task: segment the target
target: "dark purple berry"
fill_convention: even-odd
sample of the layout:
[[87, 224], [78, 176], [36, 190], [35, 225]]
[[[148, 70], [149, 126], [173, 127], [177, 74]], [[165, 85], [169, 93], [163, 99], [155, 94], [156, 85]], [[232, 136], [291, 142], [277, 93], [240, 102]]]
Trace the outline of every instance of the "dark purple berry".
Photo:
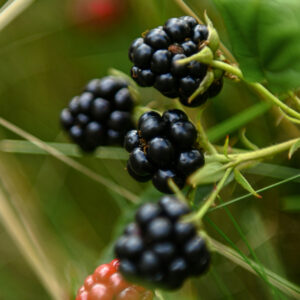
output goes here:
[[102, 80], [98, 79], [94, 79], [92, 80], [86, 85], [85, 90], [86, 92], [90, 92], [91, 93], [95, 95], [93, 96], [97, 96], [99, 93], [99, 89], [100, 81]]
[[128, 132], [127, 133], [124, 139], [124, 146], [127, 152], [132, 152], [135, 148], [139, 147], [140, 142], [139, 141], [139, 136], [137, 130], [132, 130]]
[[132, 97], [128, 88], [122, 88], [115, 94], [114, 99], [114, 105], [116, 110], [126, 111], [130, 112], [132, 109], [134, 105], [134, 102]]
[[151, 68], [152, 72], [159, 74], [167, 73], [169, 70], [171, 62], [171, 55], [169, 51], [167, 50], [158, 50], [153, 54], [151, 62]]
[[191, 223], [183, 222], [177, 221], [179, 222], [175, 222], [174, 227], [174, 231], [175, 241], [180, 244], [185, 242], [196, 234], [196, 230], [195, 226]]
[[68, 107], [73, 116], [76, 116], [80, 111], [79, 100], [79, 96], [74, 97], [70, 102], [69, 105], [69, 107]]
[[194, 263], [195, 261], [196, 263], [200, 256], [201, 257], [206, 254], [206, 247], [204, 239], [199, 236], [195, 236], [187, 242], [185, 244], [184, 251], [186, 258], [187, 256], [188, 261]]
[[102, 98], [97, 98], [93, 101], [92, 105], [91, 112], [93, 118], [98, 121], [104, 121], [109, 117], [111, 110], [111, 106], [110, 102]]
[[177, 82], [175, 78], [173, 77], [171, 73], [165, 73], [167, 74], [163, 74], [156, 76], [156, 77], [154, 85], [155, 88], [162, 92], [165, 91], [167, 92], [171, 90], [175, 90], [177, 86]]
[[183, 77], [187, 75], [189, 71], [188, 69], [188, 65], [187, 64], [181, 65], [177, 65], [176, 62], [178, 60], [186, 58], [187, 57], [183, 54], [175, 54], [172, 59], [171, 72], [174, 76], [181, 77]]
[[171, 165], [171, 164], [174, 159], [175, 152], [173, 147], [170, 141], [167, 139], [159, 137], [156, 137], [149, 141], [148, 153], [148, 157], [150, 161], [160, 168], [163, 168]]
[[147, 239], [150, 241], [163, 241], [168, 239], [172, 233], [173, 227], [171, 221], [167, 218], [161, 217], [157, 217], [148, 224], [146, 233], [147, 235]]
[[204, 93], [196, 96], [192, 101], [192, 102], [189, 101], [189, 97], [185, 96], [180, 98], [180, 102], [185, 106], [192, 107], [197, 107], [204, 104], [207, 101], [208, 97], [208, 93]]
[[90, 112], [92, 103], [94, 97], [93, 94], [88, 92], [84, 92], [78, 99], [79, 103], [80, 112], [88, 114]]
[[153, 220], [161, 215], [162, 211], [161, 207], [157, 204], [153, 203], [146, 203], [140, 207], [136, 214], [136, 220], [139, 225], [143, 228], [147, 225]]
[[187, 76], [182, 78], [179, 80], [179, 87], [181, 94], [190, 96], [191, 95], [192, 95], [199, 86], [199, 82], [192, 77], [191, 76]]
[[150, 46], [144, 43], [135, 48], [133, 52], [133, 61], [135, 64], [137, 66], [141, 68], [146, 68], [150, 66], [151, 58], [152, 58], [153, 50]]
[[202, 42], [208, 38], [208, 30], [206, 26], [201, 24], [199, 24], [195, 26], [193, 30], [193, 34], [192, 38], [195, 43], [198, 44]]
[[150, 163], [143, 150], [139, 148], [135, 148], [131, 153], [129, 158], [129, 162], [132, 169], [135, 173], [141, 176], [152, 174], [154, 170], [155, 170], [153, 165]]
[[83, 133], [83, 129], [80, 126], [76, 125], [72, 126], [69, 130], [70, 137], [71, 137], [74, 142], [78, 142], [78, 143], [82, 141], [84, 132]]
[[144, 175], [139, 175], [136, 173], [135, 173], [130, 164], [130, 162], [128, 162], [127, 165], [126, 169], [127, 169], [128, 174], [134, 179], [139, 182], [146, 182], [150, 180], [151, 180], [152, 176], [152, 174]]
[[170, 261], [174, 256], [176, 252], [176, 248], [174, 244], [170, 242], [166, 241], [164, 242], [159, 242], [152, 247], [152, 249], [157, 255], [161, 261], [165, 263]]
[[156, 116], [151, 116], [147, 118], [146, 118], [140, 122], [139, 123], [139, 129], [141, 133], [141, 135], [144, 139], [148, 140], [154, 137], [159, 136], [164, 133], [165, 128], [165, 124], [163, 121], [162, 117], [159, 115], [154, 115]]
[[183, 20], [186, 22], [187, 22], [191, 29], [195, 27], [198, 23], [196, 19], [190, 16], [184, 16], [179, 18]]
[[192, 41], [190, 40], [188, 41], [187, 41], [181, 44], [182, 50], [183, 48], [184, 53], [186, 56], [190, 56], [196, 53], [197, 53], [198, 49], [196, 44]]
[[120, 132], [116, 130], [112, 129], [108, 129], [107, 132], [107, 141], [109, 145], [122, 145], [124, 140], [124, 135]]
[[101, 93], [101, 97], [106, 99], [108, 100], [112, 99], [117, 91], [122, 88], [127, 87], [127, 83], [123, 79], [111, 76], [107, 76], [107, 77], [102, 78], [99, 85], [99, 90]]
[[164, 28], [164, 29], [172, 39], [175, 42], [181, 42], [187, 37], [190, 35], [191, 30], [187, 22], [184, 20], [176, 18], [171, 18], [165, 23]]
[[182, 110], [176, 109], [171, 109], [173, 110], [168, 110], [164, 112], [163, 116], [162, 116], [165, 123], [169, 125], [172, 123], [175, 123], [179, 121], [186, 121], [188, 120], [187, 116]]
[[184, 185], [185, 181], [186, 180], [175, 173], [175, 172], [171, 170], [167, 170], [159, 169], [154, 175], [152, 179], [152, 183], [160, 192], [168, 194], [169, 193], [173, 193], [169, 186], [168, 181], [170, 179], [172, 179], [179, 189], [182, 189]]
[[142, 253], [138, 266], [139, 271], [144, 275], [151, 275], [158, 270], [159, 270], [160, 264], [159, 260], [156, 254], [152, 251], [149, 250]]
[[82, 127], [86, 126], [89, 122], [90, 121], [89, 117], [85, 114], [83, 113], [81, 113], [77, 115], [75, 119], [75, 123]]
[[175, 220], [176, 220], [185, 214], [189, 213], [191, 211], [190, 210], [186, 204], [180, 201], [179, 201], [175, 198], [167, 197], [163, 197], [159, 203], [162, 208], [164, 212], [170, 219]]
[[219, 79], [219, 80], [214, 81], [210, 87], [208, 88], [207, 92], [210, 98], [216, 97], [220, 92], [223, 86], [223, 79]]
[[191, 147], [195, 142], [197, 138], [197, 133], [196, 129], [192, 123], [185, 121], [178, 121], [180, 122], [173, 123], [170, 128], [170, 136], [171, 140], [178, 148], [183, 149], [187, 149]]
[[62, 125], [65, 129], [69, 129], [73, 124], [74, 122], [74, 118], [69, 109], [68, 108], [64, 108], [66, 109], [63, 109], [60, 116], [60, 120]]
[[171, 42], [169, 37], [166, 33], [162, 28], [156, 28], [151, 30], [146, 34], [145, 39], [145, 43], [146, 43], [155, 49], [167, 49]]
[[143, 38], [138, 38], [134, 40], [131, 45], [129, 49], [129, 53], [128, 54], [129, 58], [133, 63], [133, 53], [136, 48], [142, 44], [143, 44], [144, 40]]
[[95, 121], [93, 121], [88, 124], [85, 129], [86, 138], [88, 142], [97, 145], [101, 145], [105, 142], [106, 132], [104, 126], [99, 123]]
[[187, 151], [180, 153], [177, 164], [177, 170], [184, 174], [188, 176], [198, 169], [204, 165], [205, 159], [204, 161], [204, 156], [202, 152], [196, 149], [192, 149], [194, 150]]
[[110, 128], [120, 132], [126, 132], [131, 128], [132, 128], [131, 114], [128, 112], [115, 110], [111, 113], [107, 123], [109, 127]]

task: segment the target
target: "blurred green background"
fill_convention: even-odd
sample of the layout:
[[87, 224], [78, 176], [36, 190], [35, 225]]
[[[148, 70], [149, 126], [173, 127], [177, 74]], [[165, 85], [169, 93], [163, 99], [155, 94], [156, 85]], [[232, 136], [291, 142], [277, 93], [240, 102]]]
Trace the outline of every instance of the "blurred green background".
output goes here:
[[[83, 21], [74, 10], [79, 1], [35, 0], [32, 5], [0, 32], [0, 116], [47, 142], [68, 142], [58, 123], [59, 113], [72, 97], [80, 92], [88, 80], [106, 75], [108, 68], [114, 67], [128, 74], [131, 64], [127, 56], [128, 48], [132, 40], [146, 30], [164, 23], [168, 17], [184, 15], [172, 0], [141, 0], [121, 1], [126, 6], [123, 12], [110, 23], [97, 24]], [[92, 272], [100, 261], [103, 253], [108, 257], [111, 251], [104, 251], [114, 239], [115, 226], [121, 214], [118, 203], [122, 203], [126, 212], [125, 201], [104, 187], [52, 157], [43, 155], [5, 153], [2, 140], [20, 138], [0, 126], [0, 179], [2, 185], [8, 184], [7, 197], [18, 219], [28, 224], [38, 238], [45, 256], [62, 288], [74, 298], [74, 293], [88, 274]], [[249, 198], [229, 207], [250, 244], [263, 264], [280, 275], [300, 285], [299, 199], [299, 179], [262, 193], [263, 199]], [[279, 118], [276, 110], [271, 109], [246, 122], [249, 108], [259, 104], [260, 100], [243, 85], [226, 81], [223, 92], [211, 102], [204, 116], [205, 126], [215, 142], [222, 145], [228, 133], [232, 146], [243, 147], [238, 138], [240, 127], [247, 127], [247, 137], [260, 147], [299, 136], [299, 128]], [[179, 293], [170, 295], [170, 299], [272, 299], [276, 297], [289, 299], [280, 293], [273, 294], [266, 282], [227, 261], [219, 255], [214, 255], [213, 267], [207, 275], [187, 284], [185, 296]], [[17, 247], [15, 242], [4, 226], [0, 225], [0, 300], [50, 299], [49, 295], [24, 257], [24, 249]], [[124, 171], [125, 161], [111, 160], [101, 160], [91, 156], [79, 158], [81, 163], [139, 195], [143, 195], [144, 199], [158, 196], [149, 185], [137, 185]], [[277, 181], [299, 173], [299, 153], [289, 162], [285, 153], [271, 161], [269, 165], [253, 171], [246, 176], [256, 189], [269, 185]], [[249, 254], [239, 234], [223, 208], [209, 214], [209, 218], [217, 224], [244, 253]], [[206, 8], [224, 42], [228, 45], [226, 32], [220, 16], [210, 1], [188, 1], [200, 16]], [[235, 184], [231, 184], [222, 195], [224, 202], [246, 193]], [[162, 96], [151, 89], [140, 89], [143, 103], [147, 103]], [[219, 241], [226, 241], [207, 223], [207, 231]], [[234, 116], [240, 116], [240, 121], [235, 120], [227, 129], [225, 121]], [[171, 108], [174, 102], [161, 99], [165, 105]], [[205, 187], [199, 190], [199, 195], [205, 192]], [[280, 168], [286, 165], [289, 169]]]

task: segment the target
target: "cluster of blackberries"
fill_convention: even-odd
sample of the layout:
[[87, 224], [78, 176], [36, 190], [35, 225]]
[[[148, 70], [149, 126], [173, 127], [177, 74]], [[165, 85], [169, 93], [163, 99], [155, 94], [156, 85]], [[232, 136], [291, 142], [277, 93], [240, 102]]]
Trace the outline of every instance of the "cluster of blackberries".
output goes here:
[[95, 79], [89, 82], [85, 88], [84, 92], [79, 96], [74, 97], [70, 102], [67, 108], [63, 109], [61, 113], [61, 122], [63, 127], [69, 134], [72, 140], [80, 146], [82, 150], [89, 152], [95, 150], [95, 148], [101, 145], [123, 145], [124, 137], [127, 131], [134, 128], [131, 116], [131, 112], [135, 104], [128, 88], [128, 83], [124, 80], [117, 77], [108, 76], [101, 79]]
[[122, 275], [118, 272], [119, 264], [119, 260], [115, 259], [108, 264], [102, 264], [95, 270], [93, 274], [88, 276], [85, 280], [84, 284], [78, 291], [77, 295], [76, 300], [153, 300], [153, 293], [145, 288], [129, 283], [123, 279]]
[[160, 191], [164, 193], [172, 193], [168, 184], [168, 179], [171, 178], [177, 185], [180, 189], [184, 186], [187, 176], [204, 165], [204, 156], [200, 149], [196, 148], [197, 131], [193, 124], [189, 122], [186, 114], [182, 110], [173, 109], [164, 112], [162, 116], [156, 112], [152, 111], [144, 113], [140, 118], [138, 122], [138, 130], [130, 130], [125, 137], [124, 144], [125, 148], [130, 154], [127, 166], [128, 173], [138, 181], [145, 182], [151, 179], [155, 187]]
[[210, 254], [207, 249], [205, 241], [197, 234], [195, 226], [192, 223], [184, 222], [179, 218], [190, 212], [188, 206], [173, 197], [165, 196], [160, 199], [159, 204], [153, 203], [147, 203], [140, 207], [136, 214], [136, 222], [128, 225], [125, 230], [123, 235], [118, 239], [115, 245], [115, 252], [120, 261], [119, 271], [130, 280], [139, 281], [148, 286], [153, 286], [170, 290], [179, 288], [189, 276], [198, 276], [204, 273], [208, 269], [210, 262]]
[[189, 16], [184, 16], [179, 18], [172, 18], [167, 21], [164, 26], [160, 26], [149, 31], [144, 38], [137, 38], [132, 44], [129, 50], [129, 58], [134, 64], [131, 70], [131, 77], [141, 86], [149, 87], [153, 86], [164, 95], [171, 98], [180, 97], [180, 100], [183, 105], [194, 107], [202, 104], [210, 97], [216, 96], [220, 92], [223, 83], [221, 78], [212, 83], [206, 92], [197, 96], [190, 104], [187, 99], [195, 92], [206, 75], [207, 69], [207, 65], [194, 61], [184, 65], [175, 65], [176, 61], [190, 56], [198, 52], [207, 40], [209, 34], [208, 29], [205, 25], [198, 24], [194, 18]]

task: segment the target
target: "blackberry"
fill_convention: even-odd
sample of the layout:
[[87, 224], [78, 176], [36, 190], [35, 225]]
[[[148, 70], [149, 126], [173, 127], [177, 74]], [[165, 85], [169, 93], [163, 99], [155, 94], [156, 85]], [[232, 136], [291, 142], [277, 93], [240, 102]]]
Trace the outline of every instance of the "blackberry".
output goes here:
[[160, 199], [158, 203], [146, 203], [139, 208], [136, 214], [136, 222], [128, 225], [125, 229], [124, 233], [117, 241], [115, 245], [115, 254], [120, 260], [120, 271], [124, 277], [152, 288], [160, 288], [170, 290], [179, 289], [186, 279], [192, 276], [198, 276], [206, 272], [210, 263], [210, 254], [202, 237], [198, 235], [194, 224], [181, 221], [181, 217], [191, 212], [186, 204], [171, 196], [165, 196]]
[[63, 109], [60, 116], [62, 127], [66, 130], [73, 141], [78, 144], [83, 151], [90, 152], [94, 151], [98, 146], [105, 145], [123, 145], [124, 137], [127, 131], [134, 128], [131, 113], [134, 106], [134, 102], [129, 90], [127, 82], [122, 79], [117, 77], [108, 76], [101, 79], [93, 79], [87, 84], [83, 93], [79, 96], [74, 97], [70, 102], [67, 108]]
[[177, 65], [175, 61], [188, 57], [197, 53], [207, 41], [209, 34], [208, 27], [197, 22], [193, 17], [188, 16], [184, 16], [179, 18], [172, 18], [166, 21], [164, 25], [150, 30], [145, 36], [134, 40], [129, 49], [129, 57], [134, 65], [131, 70], [131, 76], [140, 86], [147, 87], [153, 86], [165, 96], [171, 98], [179, 98], [182, 104], [187, 106], [194, 107], [201, 105], [209, 98], [214, 97], [221, 91], [222, 85], [222, 79], [218, 79], [212, 86], [207, 93], [189, 103], [188, 99], [197, 89], [206, 75], [207, 71], [207, 65], [194, 61], [184, 65]]
[[118, 271], [119, 267], [119, 260], [115, 259], [108, 264], [102, 264], [96, 269], [92, 275], [90, 275], [85, 279], [84, 284], [78, 291], [76, 298], [76, 300], [134, 300], [153, 300], [153, 293], [140, 286], [134, 285], [126, 281], [123, 277]]
[[186, 178], [195, 171], [204, 165], [204, 156], [201, 150], [196, 148], [197, 131], [192, 123], [188, 121], [188, 116], [182, 111], [177, 109], [173, 109], [164, 112], [162, 116], [158, 112], [151, 111], [144, 113], [140, 118], [138, 122], [138, 130], [131, 130], [126, 134], [124, 142], [124, 147], [130, 154], [127, 166], [128, 173], [136, 180], [141, 182], [145, 182], [151, 179], [155, 187], [160, 191], [164, 193], [172, 193], [169, 187], [168, 180], [171, 178], [180, 189], [184, 188]]

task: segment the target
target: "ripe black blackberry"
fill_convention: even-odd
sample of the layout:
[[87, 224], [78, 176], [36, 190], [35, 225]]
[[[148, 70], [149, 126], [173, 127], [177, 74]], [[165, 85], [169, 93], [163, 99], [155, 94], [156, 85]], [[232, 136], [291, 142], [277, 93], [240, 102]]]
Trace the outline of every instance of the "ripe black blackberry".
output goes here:
[[99, 145], [123, 145], [124, 137], [127, 131], [134, 128], [131, 117], [131, 113], [134, 105], [134, 102], [129, 90], [127, 82], [121, 78], [117, 77], [108, 76], [101, 79], [94, 79], [89, 82], [85, 88], [84, 92], [80, 95], [73, 98], [70, 102], [67, 108], [62, 110], [60, 118], [62, 126], [69, 134], [72, 140], [80, 146], [82, 150], [87, 152], [94, 151]]
[[134, 64], [131, 70], [131, 77], [141, 86], [148, 87], [153, 86], [168, 98], [175, 98], [179, 97], [182, 104], [192, 107], [198, 106], [202, 104], [210, 97], [215, 97], [220, 91], [223, 83], [221, 78], [214, 81], [208, 91], [199, 96], [190, 103], [188, 102], [188, 98], [195, 92], [206, 75], [207, 71], [207, 65], [194, 61], [182, 66], [175, 65], [176, 61], [190, 56], [196, 54], [207, 41], [209, 34], [208, 27], [199, 23], [192, 17], [188, 16], [184, 16], [179, 18], [172, 18], [167, 21], [164, 26], [160, 26], [149, 31], [144, 37], [134, 40], [129, 50], [129, 58]]
[[132, 130], [127, 133], [125, 137], [124, 144], [125, 148], [130, 154], [127, 166], [128, 173], [137, 181], [144, 182], [151, 179], [155, 187], [160, 191], [164, 193], [172, 193], [168, 184], [168, 179], [172, 178], [179, 188], [183, 188], [187, 177], [196, 170], [204, 165], [204, 156], [201, 150], [196, 148], [197, 131], [193, 124], [189, 122], [186, 114], [182, 110], [173, 109], [164, 112], [162, 116], [156, 112], [150, 111], [143, 114], [138, 121], [138, 130]]
[[196, 227], [191, 223], [183, 222], [180, 218], [184, 215], [190, 212], [188, 206], [174, 197], [169, 196], [165, 196], [160, 199], [159, 203], [147, 203], [140, 207], [135, 216], [136, 222], [128, 225], [124, 231], [123, 235], [118, 239], [115, 245], [115, 254], [120, 260], [120, 265], [119, 270], [125, 278], [153, 287], [171, 290], [180, 288], [186, 279], [191, 276], [198, 276], [203, 274], [208, 269], [210, 262], [210, 254], [202, 237], [197, 234]]

